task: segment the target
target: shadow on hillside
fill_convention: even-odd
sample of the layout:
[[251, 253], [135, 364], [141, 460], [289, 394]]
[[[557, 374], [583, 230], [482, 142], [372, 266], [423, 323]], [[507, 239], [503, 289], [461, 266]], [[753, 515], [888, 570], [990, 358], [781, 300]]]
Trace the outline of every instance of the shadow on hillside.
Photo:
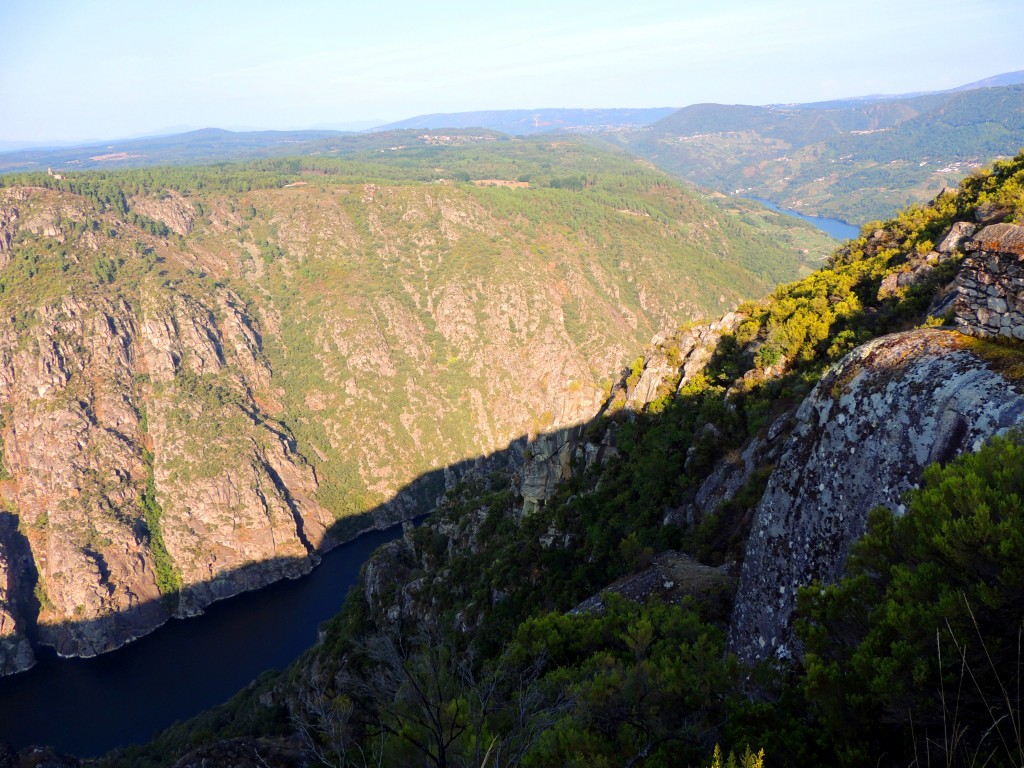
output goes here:
[[[685, 395], [673, 387], [654, 395], [663, 399], [664, 414], [638, 417], [653, 423], [667, 415], [676, 423], [668, 436], [650, 445], [633, 444], [634, 453], [647, 450], [649, 454], [686, 453], [686, 461], [653, 463], [637, 453], [638, 472], [675, 472], [688, 475], [687, 483], [676, 483], [676, 503], [690, 504], [700, 483], [729, 451], [735, 452], [749, 437], [766, 430], [804, 398], [830, 354], [824, 351], [833, 336], [820, 343], [806, 363], [793, 363], [770, 375], [754, 368], [754, 355], [762, 341], [738, 345], [735, 335], [726, 333], [701, 371], [710, 388]], [[324, 552], [374, 530], [382, 530], [430, 512], [443, 494], [468, 474], [504, 473], [514, 477], [513, 487], [522, 487], [524, 463], [537, 463], [536, 448], [546, 448], [547, 465], [532, 475], [532, 488], [549, 487], [579, 470], [607, 447], [609, 424], [637, 419], [635, 413], [622, 407], [628, 393], [631, 370], [624, 368], [604, 405], [594, 418], [531, 439], [521, 434], [501, 450], [452, 463], [423, 474], [402, 488], [394, 499], [364, 513], [337, 521], [329, 531], [322, 550], [307, 558], [282, 558], [251, 563], [204, 583], [191, 585], [183, 596], [185, 604], [205, 605], [308, 573]], [[61, 648], [59, 637], [85, 638], [82, 648], [112, 626], [117, 636], [137, 637], [148, 633], [171, 618], [174, 599], [134, 604], [129, 610], [97, 619], [36, 627], [31, 624], [38, 607], [31, 595], [37, 579], [30, 557], [15, 577], [22, 600], [16, 603], [35, 643], [52, 646], [65, 653], [73, 652], [74, 644]], [[919, 322], [939, 284], [952, 276], [937, 275], [911, 289], [913, 294], [903, 299], [877, 300], [880, 276], [860, 275], [852, 279], [850, 287], [864, 308], [834, 322], [833, 334], [844, 328], [858, 340], [905, 328]], [[741, 544], [750, 520], [737, 515], [721, 519], [714, 538], [731, 540], [733, 549]], [[10, 551], [24, 549], [27, 543], [18, 539], [16, 526], [0, 526], [0, 541]], [[690, 526], [694, 519], [677, 515], [672, 519]], [[722, 396], [727, 389], [732, 393], [727, 407]], [[675, 510], [657, 509], [658, 516]], [[609, 535], [628, 535], [618, 529]]]
[[[118, 746], [147, 741], [176, 720], [186, 719], [231, 697], [265, 670], [286, 666], [317, 640], [317, 625], [336, 614], [366, 561], [376, 549], [402, 535], [394, 515], [414, 520], [426, 514], [445, 490], [470, 474], [520, 471], [528, 438], [522, 435], [500, 450], [430, 471], [404, 487], [400, 500], [338, 522], [329, 533], [338, 549], [299, 585], [293, 578], [312, 571], [315, 558], [281, 558], [253, 563], [191, 588], [217, 598], [200, 619], [171, 621], [172, 611], [166, 599], [138, 603], [126, 611], [99, 619], [65, 622], [29, 629], [39, 662], [34, 669], [0, 678], [0, 740], [20, 748], [43, 743], [77, 755], [98, 755]], [[140, 635], [139, 640], [88, 659], [57, 660], [69, 650], [56, 642], [59, 637], [84, 644], [113, 630]], [[0, 551], [20, 551], [19, 565], [33, 568], [31, 579], [22, 566], [15, 575], [23, 591], [31, 595], [36, 579], [26, 541], [18, 532], [15, 515], [0, 515]], [[36, 602], [24, 607], [35, 617], [39, 606]], [[582, 434], [581, 424], [573, 432]]]
[[[0, 528], [0, 543], [21, 553], [25, 568], [16, 576], [21, 602], [15, 603], [33, 646], [53, 648], [60, 654], [93, 656], [111, 652], [131, 641], [150, 634], [175, 617], [177, 604], [206, 606], [283, 581], [307, 576], [326, 553], [372, 532], [388, 530], [410, 520], [428, 515], [446, 492], [469, 475], [483, 478], [498, 472], [513, 479], [513, 487], [520, 490], [526, 463], [533, 469], [534, 492], [539, 485], [549, 488], [570, 476], [577, 476], [595, 459], [600, 464], [609, 453], [608, 435], [617, 432], [609, 426], [639, 419], [658, 421], [663, 415], [640, 415], [622, 406], [631, 369], [625, 368], [601, 410], [591, 419], [537, 435], [520, 435], [499, 451], [452, 463], [421, 475], [401, 489], [395, 498], [370, 510], [334, 522], [321, 548], [307, 558], [275, 558], [252, 563], [220, 574], [212, 580], [188, 586], [180, 595], [171, 595], [159, 600], [134, 603], [128, 610], [93, 619], [35, 626], [39, 603], [32, 593], [37, 580], [26, 540], [16, 530], [16, 517], [12, 525]], [[733, 437], [714, 432], [699, 436], [694, 428], [672, 447], [697, 452], [696, 471], [705, 472], [723, 455]], [[736, 350], [728, 334], [707, 364], [707, 369], [726, 371], [730, 377], [736, 375]], [[689, 423], [703, 421], [701, 396], [672, 394], [673, 408], [693, 411]], [[103, 640], [108, 636], [126, 638], [115, 646]], [[534, 451], [539, 446], [548, 446], [547, 454]], [[658, 508], [658, 516], [674, 510]], [[790, 377], [785, 375], [780, 382], [783, 387]], [[544, 509], [543, 498], [536, 508]], [[286, 497], [288, 489], [279, 488]]]
[[[428, 514], [447, 489], [469, 473], [516, 472], [521, 468], [527, 439], [525, 434], [510, 442], [507, 447], [492, 454], [464, 460], [427, 472], [403, 487], [393, 500], [360, 514], [340, 519], [329, 529], [321, 547], [309, 556], [276, 558], [254, 562], [220, 574], [216, 578], [186, 587], [180, 595], [169, 595], [160, 600], [136, 602], [126, 610], [96, 618], [48, 624], [36, 623], [40, 609], [37, 571], [27, 539], [18, 529], [18, 516], [8, 512], [0, 512], [0, 554], [6, 553], [8, 561], [7, 583], [0, 584], [8, 592], [6, 607], [14, 613], [20, 629], [36, 648], [53, 648], [59, 655], [90, 656], [111, 652], [135, 639], [148, 635], [176, 616], [176, 606], [206, 606], [286, 580], [301, 578], [309, 574], [329, 552], [375, 531], [387, 530]], [[109, 637], [122, 638], [115, 645]], [[281, 487], [282, 494], [287, 497], [288, 490]]]

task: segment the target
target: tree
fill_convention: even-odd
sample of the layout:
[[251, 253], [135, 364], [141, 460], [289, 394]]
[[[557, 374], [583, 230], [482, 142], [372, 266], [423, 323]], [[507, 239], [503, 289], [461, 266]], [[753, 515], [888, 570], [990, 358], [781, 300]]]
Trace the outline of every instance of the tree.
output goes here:
[[1020, 701], [1015, 692], [1021, 682], [1021, 641], [1024, 628], [1024, 450], [1020, 434], [995, 439], [976, 454], [964, 455], [945, 467], [931, 466], [925, 473], [921, 488], [907, 494], [908, 513], [898, 518], [882, 507], [871, 512], [866, 536], [853, 547], [844, 579], [830, 587], [812, 586], [801, 593], [799, 630], [806, 645], [806, 683], [809, 695], [847, 763], [859, 763], [882, 754], [931, 757], [937, 752], [947, 761], [994, 759], [1024, 765]]

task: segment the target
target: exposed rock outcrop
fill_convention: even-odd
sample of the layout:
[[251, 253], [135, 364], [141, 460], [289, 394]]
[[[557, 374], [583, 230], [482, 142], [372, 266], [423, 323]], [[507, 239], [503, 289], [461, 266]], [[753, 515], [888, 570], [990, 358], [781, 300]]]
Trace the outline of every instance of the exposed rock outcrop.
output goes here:
[[1024, 421], [1024, 396], [989, 364], [973, 342], [955, 332], [931, 329], [886, 336], [855, 349], [821, 379], [795, 415], [795, 425], [756, 512], [729, 634], [729, 645], [746, 663], [770, 657], [787, 658], [797, 652], [791, 634], [796, 589], [816, 579], [828, 583], [840, 577], [851, 544], [864, 533], [868, 510], [883, 504], [897, 514], [902, 513], [901, 494], [916, 484], [928, 463], [948, 461], [963, 451], [977, 449], [986, 439]]
[[154, 391], [149, 414], [149, 432], [154, 452], [154, 475], [163, 512], [161, 527], [167, 550], [180, 570], [183, 582], [178, 612], [184, 615], [200, 612], [210, 602], [287, 577], [293, 578], [310, 571], [332, 521], [331, 515], [312, 499], [317, 487], [313, 471], [294, 451], [290, 437], [262, 411], [252, 396], [269, 382], [269, 367], [260, 352], [258, 324], [244, 313], [236, 296], [227, 291], [219, 297], [224, 319], [219, 323], [209, 308], [184, 295], [146, 294], [143, 303], [142, 344]]
[[574, 454], [581, 443], [581, 427], [563, 429], [537, 436], [527, 447], [521, 475], [520, 494], [523, 499], [523, 514], [530, 514], [542, 506], [551, 496], [562, 481], [571, 478], [573, 470], [572, 466]]
[[[38, 575], [35, 590], [40, 599], [39, 638], [65, 654], [93, 655], [153, 629], [167, 619], [156, 585], [154, 565], [139, 504], [146, 473], [141, 451], [143, 438], [139, 426], [141, 399], [132, 379], [136, 326], [129, 306], [121, 301], [103, 301], [88, 305], [70, 296], [53, 307], [39, 309], [36, 325], [20, 333], [10, 324], [0, 330], [0, 400], [5, 403], [4, 462], [14, 481], [2, 490], [5, 498], [18, 512]], [[15, 592], [33, 591], [23, 573], [18, 573]]]
[[[22, 569], [6, 571], [7, 595], [0, 594], [4, 635], [14, 638], [3, 646], [0, 667], [12, 671], [25, 665], [23, 625], [11, 609], [18, 595], [39, 594], [38, 639], [64, 655], [89, 656], [108, 651], [155, 629], [173, 613], [158, 586], [160, 570], [177, 572], [181, 587], [176, 612], [181, 615], [197, 613], [214, 600], [310, 571], [333, 517], [312, 499], [317, 487], [312, 469], [296, 454], [290, 436], [260, 409], [254, 398], [269, 382], [270, 370], [260, 351], [258, 325], [233, 294], [224, 290], [214, 304], [221, 312], [174, 292], [145, 292], [140, 317], [126, 300], [80, 300], [69, 294], [55, 306], [41, 307], [31, 329], [0, 328], [0, 401], [5, 402], [4, 465], [14, 479], [1, 492], [18, 512], [37, 575], [33, 586]], [[147, 518], [142, 501], [150, 475], [162, 511], [158, 520]], [[167, 550], [163, 562], [152, 541], [158, 534]]]
[[643, 604], [654, 596], [666, 603], [679, 603], [687, 596], [707, 597], [728, 590], [732, 582], [724, 566], [717, 568], [703, 565], [683, 553], [668, 551], [656, 555], [649, 566], [636, 573], [615, 581], [599, 594], [591, 597], [577, 606], [571, 613], [601, 612], [605, 611], [605, 594], [610, 593], [617, 594], [629, 600]]
[[962, 250], [964, 243], [970, 239], [977, 229], [976, 225], [966, 222], [956, 222], [944, 236], [935, 250], [941, 254], [951, 254]]
[[179, 193], [173, 190], [168, 190], [158, 198], [142, 196], [134, 197], [131, 201], [132, 210], [164, 224], [172, 231], [181, 236], [187, 235], [192, 231], [195, 219], [195, 209], [192, 204]]
[[621, 403], [634, 412], [643, 410], [658, 398], [686, 386], [711, 360], [723, 335], [734, 333], [746, 317], [740, 313], [729, 312], [717, 321], [696, 325], [675, 332], [656, 335], [644, 356], [644, 363], [638, 379], [633, 383], [627, 378], [630, 372], [625, 370], [622, 380], [612, 392], [611, 400], [613, 404]]
[[[676, 332], [659, 334], [653, 338], [642, 359], [642, 366], [634, 381], [631, 369], [625, 369], [619, 382], [612, 388], [605, 405], [605, 411], [613, 412], [623, 409], [630, 414], [641, 412], [659, 398], [672, 394], [688, 384], [710, 361], [723, 335], [733, 333], [745, 318], [742, 314], [728, 313], [718, 321], [692, 326]], [[567, 427], [538, 435], [526, 448], [518, 491], [523, 499], [522, 512], [527, 515], [543, 506], [562, 482], [572, 477], [574, 472], [606, 461], [617, 453], [615, 445], [615, 426], [611, 425], [596, 442], [579, 427]]]
[[0, 208], [0, 270], [10, 262], [11, 245], [16, 231], [17, 221], [19, 213], [18, 208], [13, 206], [4, 206]]

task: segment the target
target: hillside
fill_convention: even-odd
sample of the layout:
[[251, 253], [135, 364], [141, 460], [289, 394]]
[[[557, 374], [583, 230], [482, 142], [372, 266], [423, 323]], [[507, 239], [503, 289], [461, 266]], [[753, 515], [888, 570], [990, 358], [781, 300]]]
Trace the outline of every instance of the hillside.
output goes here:
[[925, 205], [909, 209], [836, 252], [824, 269], [705, 325], [689, 325], [657, 338], [613, 386], [598, 418], [577, 429], [552, 430], [530, 441], [521, 471], [473, 471], [452, 487], [428, 523], [381, 549], [364, 568], [361, 585], [305, 658], [285, 673], [268, 675], [222, 707], [169, 730], [149, 746], [112, 754], [103, 765], [187, 765], [230, 759], [237, 765], [363, 764], [480, 765], [485, 758], [497, 765], [708, 765], [721, 746], [744, 765], [906, 765], [923, 756], [948, 764], [968, 764], [980, 754], [997, 764], [1019, 765], [1019, 637], [1024, 628], [1022, 391], [1024, 311], [1020, 289], [1024, 248], [1023, 154]]
[[[706, 200], [628, 157], [571, 141], [425, 149], [376, 161], [318, 160], [54, 177], [4, 177], [0, 197], [0, 377], [3, 522], [0, 532], [1, 670], [16, 671], [31, 663], [26, 636], [68, 655], [94, 656], [148, 632], [174, 615], [190, 616], [220, 598], [309, 571], [323, 550], [360, 532], [417, 514], [474, 462], [508, 448], [500, 466], [522, 460], [521, 436], [592, 417], [631, 351], [677, 319], [715, 313], [809, 269], [828, 242], [817, 231], [760, 208]], [[458, 181], [467, 166], [487, 175], [480, 184]], [[511, 167], [532, 180], [508, 179]]]
[[912, 201], [931, 198], [995, 156], [1013, 156], [1024, 143], [1024, 84], [907, 97], [848, 101], [801, 105], [752, 106], [707, 104], [689, 106], [639, 131], [614, 134], [613, 140], [670, 171], [701, 185], [728, 193], [766, 198], [784, 207], [859, 224], [888, 217]]
[[266, 158], [292, 157], [302, 155], [340, 157], [400, 151], [413, 147], [489, 142], [505, 137], [495, 131], [480, 129], [469, 131], [455, 129], [437, 132], [435, 137], [425, 130], [383, 131], [372, 133], [350, 133], [326, 130], [286, 131], [231, 131], [215, 128], [206, 128], [180, 134], [106, 142], [94, 145], [22, 150], [0, 153], [0, 173], [52, 170], [60, 174], [93, 169], [103, 170], [173, 165], [212, 164]]

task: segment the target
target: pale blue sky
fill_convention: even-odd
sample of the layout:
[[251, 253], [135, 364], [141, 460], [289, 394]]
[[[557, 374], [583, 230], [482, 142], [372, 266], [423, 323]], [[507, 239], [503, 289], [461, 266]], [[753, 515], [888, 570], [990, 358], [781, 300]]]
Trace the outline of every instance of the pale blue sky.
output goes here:
[[0, 0], [3, 51], [0, 55], [0, 141], [48, 141], [124, 137], [176, 127], [300, 128], [365, 120], [394, 120], [425, 113], [517, 108], [682, 106], [705, 101], [760, 104], [947, 88], [1003, 72], [1024, 69], [1019, 37], [1024, 21], [1022, 0], [675, 0], [562, 0], [372, 2], [312, 0]]

